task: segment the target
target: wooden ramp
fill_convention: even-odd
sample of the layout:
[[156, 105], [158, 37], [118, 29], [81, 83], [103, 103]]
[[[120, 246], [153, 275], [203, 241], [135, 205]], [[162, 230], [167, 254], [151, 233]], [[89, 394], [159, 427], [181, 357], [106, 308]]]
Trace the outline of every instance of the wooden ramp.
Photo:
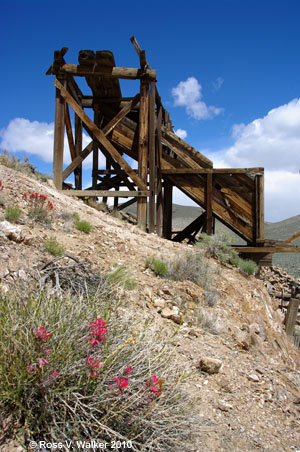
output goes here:
[[[55, 75], [56, 97], [53, 172], [55, 187], [70, 196], [101, 197], [105, 203], [108, 197], [113, 197], [115, 208], [121, 209], [137, 201], [137, 223], [142, 229], [172, 239], [172, 190], [175, 186], [204, 209], [204, 213], [173, 239], [179, 241], [196, 236], [199, 230], [213, 234], [215, 217], [246, 241], [248, 250], [264, 247], [264, 168], [231, 168], [215, 169], [211, 161], [174, 133], [168, 111], [163, 106], [156, 85], [156, 71], [151, 68], [144, 53], [133, 36], [131, 40], [139, 58], [139, 68], [116, 67], [113, 52], [84, 50], [79, 52], [78, 64], [67, 64], [65, 60], [66, 48], [54, 52], [54, 60], [47, 73]], [[90, 187], [82, 191], [82, 162], [92, 152], [93, 164]], [[119, 79], [139, 80], [139, 89], [134, 97], [122, 97]], [[66, 129], [72, 163], [63, 169], [64, 133]], [[84, 77], [91, 92], [84, 95], [76, 82], [77, 77]], [[92, 139], [86, 148], [82, 149], [82, 133], [84, 129]], [[64, 182], [74, 172], [74, 189]], [[99, 168], [99, 156], [101, 152], [105, 156], [106, 166]], [[70, 107], [74, 112], [74, 132], [70, 116]], [[125, 203], [119, 205], [119, 198], [131, 198]]]

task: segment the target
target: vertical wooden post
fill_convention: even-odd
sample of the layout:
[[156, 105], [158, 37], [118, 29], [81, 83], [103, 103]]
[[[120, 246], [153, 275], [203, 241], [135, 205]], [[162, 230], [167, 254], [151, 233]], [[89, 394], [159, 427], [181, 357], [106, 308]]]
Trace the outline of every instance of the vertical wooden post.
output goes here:
[[[98, 144], [94, 139], [93, 146], [93, 161], [92, 182], [92, 186], [95, 191], [97, 189], [98, 179], [98, 174], [97, 172], [99, 168], [99, 153]], [[99, 109], [98, 104], [94, 105], [94, 122], [98, 128], [99, 126]]]
[[[65, 102], [64, 98], [60, 95], [60, 90], [56, 88], [55, 114], [54, 137], [53, 163], [53, 179], [56, 189], [61, 190], [63, 185], [62, 173], [63, 169], [64, 138], [64, 132], [65, 110]], [[62, 82], [65, 86], [66, 82]]]
[[[80, 118], [75, 114], [75, 151], [77, 156], [81, 153], [82, 149], [82, 122]], [[82, 188], [82, 165], [80, 165], [74, 170], [75, 184], [75, 189], [77, 190], [81, 190]]]
[[162, 133], [161, 129], [162, 121], [162, 106], [160, 106], [158, 110], [157, 127], [156, 153], [157, 180], [156, 192], [157, 192], [156, 218], [156, 225], [157, 235], [161, 237], [163, 234], [162, 226], [163, 210], [163, 203], [162, 180], [161, 166], [162, 152]]
[[206, 232], [208, 235], [212, 235], [213, 229], [213, 225], [212, 204], [212, 183], [213, 177], [212, 173], [208, 173], [206, 177], [205, 201], [206, 209]]
[[[149, 93], [149, 82], [147, 81], [141, 80], [140, 85], [140, 101], [139, 124], [139, 135], [138, 158], [138, 174], [141, 179], [145, 182], [147, 182], [147, 173], [148, 151], [148, 127]], [[146, 231], [147, 221], [147, 197], [139, 197], [137, 201], [137, 219], [138, 225], [142, 230]]]
[[[106, 170], [110, 170], [111, 168], [111, 166], [109, 161], [106, 157]], [[103, 203], [106, 204], [107, 204], [108, 197], [107, 199], [107, 197], [103, 197], [102, 200]]]
[[260, 174], [255, 176], [255, 239], [258, 241], [262, 241], [264, 238], [264, 175]]
[[300, 300], [296, 298], [291, 298], [289, 302], [289, 303], [285, 319], [285, 327], [286, 333], [287, 335], [292, 336], [296, 323], [298, 312], [299, 306], [299, 302]]
[[154, 81], [150, 83], [151, 91], [150, 95], [149, 114], [149, 189], [151, 193], [149, 200], [149, 233], [155, 232], [155, 127], [156, 118], [155, 111], [155, 103], [156, 85]]
[[164, 204], [163, 215], [164, 213], [163, 220], [163, 237], [167, 239], [171, 240], [172, 236], [172, 196], [173, 186], [171, 182], [166, 178], [165, 177], [164, 184]]

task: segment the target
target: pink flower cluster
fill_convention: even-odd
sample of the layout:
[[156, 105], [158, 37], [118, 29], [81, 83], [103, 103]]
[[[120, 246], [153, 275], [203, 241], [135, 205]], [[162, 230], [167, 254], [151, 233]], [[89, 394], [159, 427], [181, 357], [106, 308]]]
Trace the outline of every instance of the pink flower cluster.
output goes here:
[[[132, 371], [133, 370], [132, 367], [128, 367], [125, 371], [125, 375], [126, 374], [123, 378], [118, 377], [114, 377], [114, 379], [119, 390], [121, 396], [123, 393], [123, 389], [124, 389], [128, 386], [129, 382], [128, 383], [129, 375]], [[109, 387], [112, 387], [112, 385], [109, 385]]]
[[90, 332], [92, 336], [93, 337], [88, 337], [92, 346], [96, 345], [100, 345], [106, 341], [107, 328], [106, 323], [103, 319], [99, 318], [100, 319], [97, 319], [95, 323], [91, 322], [89, 326], [90, 326]]
[[[48, 201], [46, 195], [36, 193], [31, 193], [29, 196], [29, 203], [31, 208], [36, 209], [45, 208], [51, 210], [55, 209], [53, 204], [49, 199]], [[27, 193], [24, 193], [23, 196], [26, 201], [27, 201], [28, 197]]]
[[[30, 374], [32, 372], [36, 375], [39, 369], [40, 375], [44, 365], [49, 365], [49, 360], [44, 357], [48, 355], [53, 351], [45, 348], [46, 343], [48, 339], [52, 336], [52, 333], [46, 331], [45, 327], [39, 327], [34, 333], [35, 338], [37, 342], [37, 351], [40, 357], [38, 357], [36, 362], [31, 364], [27, 366], [27, 370]], [[55, 371], [52, 374], [52, 378], [58, 377], [59, 373]], [[41, 382], [42, 384], [42, 379]]]
[[95, 356], [95, 357], [92, 358], [88, 357], [87, 360], [88, 365], [90, 369], [91, 369], [90, 374], [92, 378], [98, 375], [98, 371], [94, 369], [98, 369], [104, 365], [101, 363], [99, 358]]
[[158, 396], [160, 392], [160, 380], [155, 376], [157, 375], [153, 375], [150, 379], [150, 383], [148, 384], [150, 388], [150, 390]]
[[1, 192], [4, 188], [4, 184], [3, 186], [1, 179], [0, 182], [0, 190]]

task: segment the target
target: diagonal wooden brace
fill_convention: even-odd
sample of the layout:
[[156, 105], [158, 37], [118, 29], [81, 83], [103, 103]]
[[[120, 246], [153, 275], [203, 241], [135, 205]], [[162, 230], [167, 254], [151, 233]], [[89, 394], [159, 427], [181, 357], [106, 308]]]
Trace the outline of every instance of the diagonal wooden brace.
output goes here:
[[126, 161], [119, 153], [116, 149], [106, 137], [102, 130], [98, 128], [90, 118], [86, 114], [73, 98], [63, 86], [56, 78], [54, 85], [60, 90], [61, 95], [80, 118], [87, 127], [98, 142], [106, 149], [125, 171], [131, 179], [135, 182], [139, 189], [143, 191], [147, 190], [147, 186]]

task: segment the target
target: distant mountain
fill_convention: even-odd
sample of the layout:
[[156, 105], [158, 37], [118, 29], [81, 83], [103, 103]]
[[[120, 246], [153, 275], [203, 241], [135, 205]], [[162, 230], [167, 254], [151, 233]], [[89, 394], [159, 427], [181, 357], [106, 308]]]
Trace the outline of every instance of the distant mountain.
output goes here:
[[[285, 240], [300, 231], [300, 215], [278, 222], [273, 223], [269, 222], [265, 222], [265, 237], [270, 239], [281, 240]], [[173, 204], [173, 229], [182, 229], [189, 224], [200, 215], [203, 210], [199, 207], [191, 206], [185, 206]], [[273, 264], [281, 267], [292, 275], [299, 278], [300, 276], [300, 253], [279, 253], [273, 255]], [[233, 233], [221, 223], [217, 221], [216, 224], [216, 232], [226, 232], [232, 239], [232, 243], [237, 244], [244, 243], [237, 235]], [[135, 204], [124, 210], [127, 212], [135, 216], [136, 216], [136, 204]], [[300, 246], [300, 237], [292, 243]]]

